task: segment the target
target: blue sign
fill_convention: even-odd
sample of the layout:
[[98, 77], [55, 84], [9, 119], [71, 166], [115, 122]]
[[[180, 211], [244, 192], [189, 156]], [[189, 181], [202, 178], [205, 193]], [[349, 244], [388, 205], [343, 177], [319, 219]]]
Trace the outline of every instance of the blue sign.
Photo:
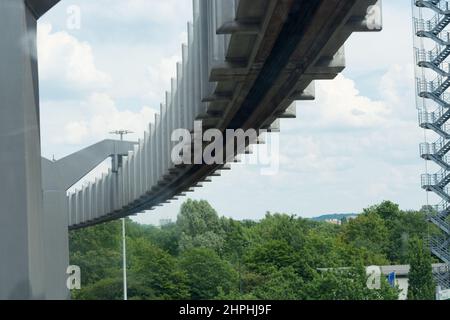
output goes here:
[[390, 273], [389, 273], [387, 278], [388, 282], [389, 283], [391, 287], [395, 287], [396, 273], [394, 272]]

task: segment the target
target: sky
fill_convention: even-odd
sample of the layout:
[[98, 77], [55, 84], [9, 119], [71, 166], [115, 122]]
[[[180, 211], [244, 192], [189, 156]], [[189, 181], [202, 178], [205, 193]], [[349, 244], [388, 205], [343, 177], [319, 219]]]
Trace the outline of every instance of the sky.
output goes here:
[[[383, 1], [383, 32], [353, 34], [346, 45], [346, 70], [334, 80], [316, 82], [316, 100], [311, 102], [297, 102], [297, 119], [282, 120], [280, 138], [280, 169], [277, 175], [261, 175], [261, 167], [234, 163], [231, 169], [189, 195], [191, 199], [205, 199], [222, 215], [239, 219], [260, 219], [269, 211], [311, 217], [331, 213], [358, 213], [364, 208], [386, 200], [394, 201], [404, 209], [419, 209], [426, 201], [426, 193], [420, 189], [420, 174], [424, 172], [425, 166], [419, 155], [418, 145], [424, 138], [423, 130], [418, 127], [415, 103], [411, 16], [410, 1]], [[58, 159], [106, 138], [112, 138], [109, 132], [118, 129], [128, 129], [136, 132], [126, 138], [134, 140], [141, 138], [170, 85], [170, 78], [174, 76], [176, 63], [181, 60], [181, 45], [187, 39], [186, 24], [192, 17], [191, 0], [63, 0], [38, 22], [38, 49], [40, 76], [42, 151], [44, 157]], [[133, 219], [142, 223], [158, 224], [160, 219], [176, 219], [181, 204], [186, 198], [181, 199], [149, 212], [140, 214]], [[108, 168], [106, 161], [84, 179], [89, 181]], [[74, 19], [79, 11], [80, 20]]]

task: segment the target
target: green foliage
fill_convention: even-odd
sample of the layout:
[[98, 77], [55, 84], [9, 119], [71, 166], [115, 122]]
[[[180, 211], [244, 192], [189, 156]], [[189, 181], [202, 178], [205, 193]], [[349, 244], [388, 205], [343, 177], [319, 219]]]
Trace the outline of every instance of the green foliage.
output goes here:
[[435, 300], [435, 291], [436, 285], [433, 278], [432, 269], [432, 262], [431, 257], [422, 240], [417, 238], [415, 238], [410, 241], [409, 254], [409, 262], [411, 267], [409, 275], [409, 281], [408, 300]]
[[70, 233], [70, 256], [71, 264], [78, 265], [83, 272], [81, 279], [82, 287], [108, 278], [113, 278], [120, 274], [121, 262], [121, 252], [120, 231], [121, 225], [120, 221], [99, 225], [95, 227], [74, 231]]
[[205, 201], [193, 201], [188, 199], [181, 207], [177, 220], [177, 224], [180, 233], [179, 248], [180, 252], [194, 248], [209, 248], [221, 254], [224, 244], [224, 235], [221, 228], [219, 218], [216, 211]]
[[179, 227], [181, 232], [187, 235], [187, 236], [194, 237], [200, 234], [203, 234], [209, 231], [218, 232], [220, 228], [219, 218], [216, 211], [209, 205], [209, 203], [203, 200], [199, 201], [194, 201], [189, 199], [184, 203], [182, 205], [177, 220], [177, 224]]
[[206, 248], [194, 248], [184, 252], [181, 258], [181, 265], [184, 270], [186, 270], [189, 284], [191, 298], [195, 300], [206, 299], [213, 299], [221, 292], [226, 294], [237, 288], [238, 285], [236, 272], [227, 261], [222, 260], [214, 251]]
[[399, 293], [398, 289], [390, 287], [386, 280], [387, 279], [382, 279], [381, 288], [378, 290], [371, 290], [367, 288], [367, 277], [365, 273], [365, 269], [361, 266], [358, 266], [347, 269], [339, 270], [340, 269], [325, 271], [317, 275], [312, 282], [309, 283], [305, 289], [307, 299], [318, 300], [397, 300]]
[[349, 243], [355, 247], [365, 249], [374, 254], [373, 256], [374, 260], [365, 262], [368, 264], [383, 264], [387, 263], [386, 254], [385, 256], [389, 243], [388, 241], [389, 237], [389, 231], [384, 220], [375, 212], [369, 209], [357, 218], [350, 221], [343, 227], [342, 238], [344, 242]]
[[123, 299], [123, 283], [121, 277], [116, 277], [112, 278], [105, 278], [97, 281], [85, 287], [80, 291], [74, 291], [72, 298], [79, 300], [118, 300]]
[[256, 287], [253, 293], [257, 299], [266, 300], [301, 300], [306, 298], [304, 291], [304, 281], [295, 270], [292, 266], [280, 269], [272, 268], [266, 272], [266, 276], [263, 283], [260, 286]]
[[[431, 297], [430, 268], [429, 252], [410, 239], [423, 238], [429, 229], [424, 212], [402, 212], [397, 205], [387, 201], [367, 209], [355, 219], [349, 219], [341, 226], [270, 212], [260, 221], [238, 221], [218, 216], [216, 211], [205, 201], [187, 200], [181, 207], [177, 222], [160, 228], [137, 224], [127, 218], [128, 280], [128, 295], [130, 299], [268, 299], [291, 300], [307, 299], [314, 300], [326, 299], [349, 300], [389, 300], [398, 298], [398, 290], [390, 287], [383, 278], [381, 290], [368, 290], [366, 284], [367, 278], [363, 266], [412, 263], [412, 286], [425, 289], [413, 289], [413, 299]], [[119, 221], [71, 232], [70, 239], [71, 263], [80, 266], [82, 271], [82, 290], [73, 294], [74, 299], [122, 299], [121, 226]], [[327, 272], [317, 271], [327, 267]]]
[[[189, 291], [187, 275], [178, 265], [176, 259], [166, 252], [157, 247], [151, 243], [141, 238], [129, 240], [129, 249], [128, 253], [131, 258], [129, 269], [129, 278], [139, 285], [140, 288], [145, 288], [145, 291], [136, 290], [135, 298], [150, 299], [157, 299], [161, 300], [168, 299], [187, 299], [189, 296]], [[133, 297], [132, 293], [129, 297]]]

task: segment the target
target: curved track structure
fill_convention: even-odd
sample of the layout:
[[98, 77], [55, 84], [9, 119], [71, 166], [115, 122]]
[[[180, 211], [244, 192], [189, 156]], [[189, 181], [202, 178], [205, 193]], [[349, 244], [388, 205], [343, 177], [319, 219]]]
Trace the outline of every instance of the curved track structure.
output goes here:
[[[439, 169], [438, 173], [422, 175], [422, 186], [426, 191], [434, 193], [442, 199], [441, 203], [433, 207], [428, 217], [429, 221], [437, 226], [442, 232], [442, 236], [434, 236], [430, 238], [430, 246], [433, 254], [446, 263], [450, 264], [450, 191], [449, 187], [450, 179], [450, 159], [448, 154], [450, 150], [450, 96], [448, 92], [450, 85], [450, 27], [450, 9], [449, 2], [438, 0], [418, 0], [413, 2], [416, 7], [415, 24], [417, 74], [417, 105], [419, 112], [419, 122], [421, 127], [432, 131], [438, 139], [431, 143], [426, 142], [420, 145], [420, 152], [423, 159], [433, 162]], [[450, 277], [449, 272], [437, 275], [437, 279], [441, 287], [450, 289]]]
[[[175, 166], [170, 159], [173, 145], [170, 134], [177, 128], [185, 128], [193, 133], [195, 120], [202, 120], [203, 129], [215, 128], [223, 132], [227, 129], [279, 130], [279, 118], [295, 118], [295, 100], [314, 100], [314, 80], [334, 79], [345, 67], [344, 43], [353, 32], [381, 31], [381, 2], [374, 0], [236, 0], [232, 1], [212, 0], [194, 0], [194, 21], [188, 24], [188, 43], [182, 46], [182, 61], [177, 64], [177, 77], [172, 80], [171, 88], [158, 114], [138, 145], [123, 160], [123, 164], [116, 172], [110, 171], [95, 182], [73, 193], [68, 195], [69, 229], [76, 229], [135, 214], [159, 206], [209, 180], [209, 176], [220, 174], [220, 170], [230, 169], [225, 165], [214, 165], [200, 164]], [[237, 148], [235, 155], [246, 150], [247, 145]]]

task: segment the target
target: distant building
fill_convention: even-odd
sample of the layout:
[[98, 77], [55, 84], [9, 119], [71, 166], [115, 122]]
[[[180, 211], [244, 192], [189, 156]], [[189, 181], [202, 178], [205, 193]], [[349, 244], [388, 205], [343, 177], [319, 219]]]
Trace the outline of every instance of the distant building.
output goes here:
[[325, 222], [336, 225], [342, 225], [342, 221], [338, 219], [328, 219], [326, 220], [325, 221]]

